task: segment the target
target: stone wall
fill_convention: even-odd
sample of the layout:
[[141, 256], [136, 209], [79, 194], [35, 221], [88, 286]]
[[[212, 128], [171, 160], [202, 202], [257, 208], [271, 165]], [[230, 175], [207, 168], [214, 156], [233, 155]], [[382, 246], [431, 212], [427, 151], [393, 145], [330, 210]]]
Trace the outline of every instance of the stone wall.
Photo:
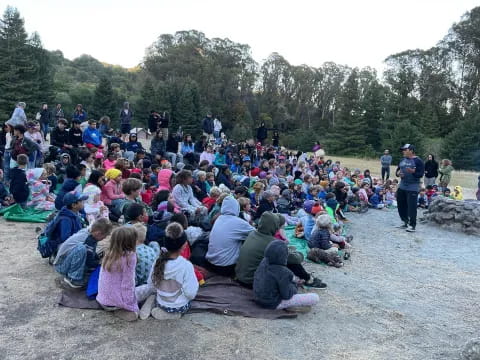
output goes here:
[[430, 205], [428, 210], [424, 214], [424, 219], [437, 224], [446, 229], [454, 231], [459, 231], [474, 235], [480, 235], [480, 201], [459, 201], [443, 197], [436, 197]]

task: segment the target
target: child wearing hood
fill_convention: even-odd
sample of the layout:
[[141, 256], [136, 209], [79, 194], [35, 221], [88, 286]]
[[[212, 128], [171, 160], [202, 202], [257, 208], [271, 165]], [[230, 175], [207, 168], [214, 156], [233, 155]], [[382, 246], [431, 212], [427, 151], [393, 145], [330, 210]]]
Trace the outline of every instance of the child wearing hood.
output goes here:
[[288, 249], [287, 244], [279, 240], [274, 240], [268, 244], [265, 250], [263, 259], [255, 272], [253, 283], [254, 299], [256, 303], [262, 307], [272, 309], [284, 309], [292, 307], [309, 307], [319, 303], [319, 297], [316, 293], [298, 294], [297, 286], [294, 280], [294, 273], [287, 268]]
[[50, 194], [50, 185], [46, 177], [46, 171], [42, 168], [36, 168], [27, 171], [26, 175], [28, 184], [29, 184], [31, 196], [31, 200], [27, 204], [28, 207], [32, 207], [38, 210], [55, 210], [55, 195]]
[[89, 196], [88, 197], [84, 204], [84, 209], [88, 223], [92, 224], [96, 221], [102, 218], [109, 219], [109, 211], [105, 204], [100, 200], [101, 190], [98, 186], [94, 185], [87, 185], [83, 191], [83, 195]]
[[454, 187], [454, 191], [453, 198], [456, 200], [464, 200], [463, 194], [463, 190], [461, 186], [456, 186]]

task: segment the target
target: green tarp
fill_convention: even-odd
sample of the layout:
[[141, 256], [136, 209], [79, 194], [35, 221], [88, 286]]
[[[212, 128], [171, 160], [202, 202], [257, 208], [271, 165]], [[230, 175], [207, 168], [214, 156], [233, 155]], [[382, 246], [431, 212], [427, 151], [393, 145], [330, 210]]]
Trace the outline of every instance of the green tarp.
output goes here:
[[47, 222], [47, 219], [53, 211], [36, 210], [32, 208], [23, 209], [20, 205], [16, 204], [8, 207], [0, 209], [0, 215], [4, 217], [8, 221], [26, 222], [39, 223], [43, 223]]

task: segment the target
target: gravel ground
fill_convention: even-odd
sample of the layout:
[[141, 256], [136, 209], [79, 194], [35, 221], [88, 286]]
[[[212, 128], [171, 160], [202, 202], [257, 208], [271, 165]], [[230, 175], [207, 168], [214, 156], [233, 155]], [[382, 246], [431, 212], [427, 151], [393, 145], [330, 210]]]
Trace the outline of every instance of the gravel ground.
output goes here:
[[371, 210], [365, 215], [350, 214], [349, 230], [355, 236], [353, 257], [340, 270], [310, 263], [306, 265], [328, 284], [328, 290], [320, 292], [321, 303], [308, 314], [300, 314], [297, 319], [272, 321], [207, 314], [189, 314], [178, 322], [164, 323], [153, 320], [125, 323], [102, 311], [85, 311], [58, 307], [55, 303], [60, 291], [55, 285], [55, 274], [47, 263], [39, 257], [35, 249], [34, 224], [8, 223], [0, 219], [0, 248], [3, 258], [0, 264], [0, 359], [109, 359], [303, 359], [457, 359], [465, 342], [480, 333], [480, 316], [478, 310], [478, 300], [480, 296], [480, 239], [458, 233], [452, 233], [426, 225], [419, 225], [417, 233], [409, 234], [393, 227], [399, 222], [395, 211]]

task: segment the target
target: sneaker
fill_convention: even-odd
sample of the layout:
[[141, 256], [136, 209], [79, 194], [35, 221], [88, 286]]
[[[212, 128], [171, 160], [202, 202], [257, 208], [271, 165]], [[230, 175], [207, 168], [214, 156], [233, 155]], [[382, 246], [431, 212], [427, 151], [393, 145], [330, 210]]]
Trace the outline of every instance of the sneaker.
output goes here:
[[409, 225], [406, 229], [407, 232], [414, 232], [416, 231], [415, 227]]
[[168, 313], [159, 307], [156, 307], [152, 309], [151, 313], [152, 317], [153, 317], [158, 320], [177, 320], [181, 318], [181, 313]]
[[305, 282], [305, 286], [306, 286], [318, 289], [325, 289], [327, 286], [327, 284], [323, 283], [320, 279], [313, 277], [311, 277], [309, 282]]
[[63, 282], [66, 285], [70, 288], [75, 289], [80, 289], [84, 287], [85, 285], [84, 283], [80, 281], [76, 281], [68, 278], [69, 277], [64, 277]]
[[148, 318], [151, 314], [151, 312], [155, 304], [155, 295], [150, 295], [146, 300], [142, 306], [140, 310], [139, 317], [142, 320], [144, 320]]
[[297, 313], [306, 313], [310, 312], [312, 307], [310, 306], [297, 306], [293, 307], [285, 308], [284, 310], [288, 312]]
[[134, 312], [125, 310], [124, 309], [120, 309], [113, 312], [113, 314], [117, 317], [125, 321], [132, 322], [132, 321], [136, 321], [138, 318], [138, 314]]
[[345, 240], [347, 243], [351, 243], [353, 239], [353, 235], [347, 235], [345, 239]]
[[402, 229], [407, 229], [408, 225], [407, 223], [403, 223], [400, 225], [396, 227]]

